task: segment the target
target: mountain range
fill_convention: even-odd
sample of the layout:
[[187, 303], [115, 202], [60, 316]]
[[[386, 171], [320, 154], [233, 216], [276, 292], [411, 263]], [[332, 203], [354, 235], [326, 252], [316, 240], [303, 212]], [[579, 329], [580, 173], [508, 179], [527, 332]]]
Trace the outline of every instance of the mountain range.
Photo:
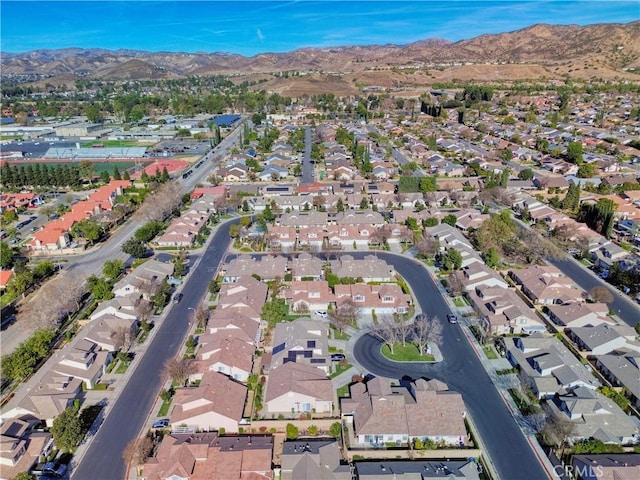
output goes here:
[[[239, 75], [265, 79], [273, 85], [264, 87], [290, 95], [306, 89], [332, 91], [339, 94], [357, 90], [354, 84], [394, 88], [406, 88], [445, 80], [509, 80], [543, 78], [590, 78], [640, 80], [640, 20], [626, 24], [597, 24], [585, 26], [539, 24], [508, 33], [482, 35], [471, 39], [455, 42], [439, 39], [429, 39], [405, 45], [348, 46], [328, 48], [306, 48], [284, 53], [264, 53], [249, 57], [226, 53], [178, 53], [74, 48], [54, 50], [38, 50], [19, 54], [3, 53], [0, 64], [3, 75], [46, 74], [48, 84], [69, 83], [78, 78], [114, 80], [170, 79], [198, 75]], [[272, 72], [304, 72], [303, 76], [273, 77]]]

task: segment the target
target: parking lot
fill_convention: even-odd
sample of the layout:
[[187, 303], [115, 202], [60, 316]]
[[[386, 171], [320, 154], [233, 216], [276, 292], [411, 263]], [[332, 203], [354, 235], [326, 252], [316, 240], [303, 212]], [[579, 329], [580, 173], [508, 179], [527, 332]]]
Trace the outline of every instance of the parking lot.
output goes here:
[[211, 148], [210, 140], [180, 139], [174, 139], [172, 140], [166, 140], [156, 144], [153, 148], [149, 148], [147, 152], [150, 156], [179, 155], [196, 155], [201, 156], [206, 154]]

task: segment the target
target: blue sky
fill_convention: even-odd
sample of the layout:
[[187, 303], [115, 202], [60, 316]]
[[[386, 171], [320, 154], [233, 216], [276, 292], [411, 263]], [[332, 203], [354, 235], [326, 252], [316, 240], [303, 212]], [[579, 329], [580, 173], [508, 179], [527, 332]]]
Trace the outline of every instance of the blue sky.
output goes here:
[[434, 1], [430, 0], [412, 1], [306, 1], [178, 1], [174, 0], [156, 1], [54, 1], [0, 0], [0, 52], [15, 53], [47, 48], [52, 49], [71, 47], [183, 52], [229, 52], [249, 56], [266, 52], [284, 52], [306, 47], [328, 47], [345, 45], [402, 44], [429, 38], [442, 38], [453, 41], [470, 38], [483, 34], [512, 31], [538, 23], [561, 24], [626, 23], [640, 19], [640, 2], [620, 0], [543, 1], [537, 0]]

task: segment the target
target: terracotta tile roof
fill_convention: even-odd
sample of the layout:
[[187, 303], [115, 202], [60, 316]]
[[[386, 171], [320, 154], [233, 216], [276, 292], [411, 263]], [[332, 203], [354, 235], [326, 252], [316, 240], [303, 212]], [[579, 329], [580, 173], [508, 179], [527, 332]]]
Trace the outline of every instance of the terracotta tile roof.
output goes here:
[[13, 274], [13, 270], [9, 269], [7, 270], [0, 270], [0, 287], [6, 287], [9, 281]]

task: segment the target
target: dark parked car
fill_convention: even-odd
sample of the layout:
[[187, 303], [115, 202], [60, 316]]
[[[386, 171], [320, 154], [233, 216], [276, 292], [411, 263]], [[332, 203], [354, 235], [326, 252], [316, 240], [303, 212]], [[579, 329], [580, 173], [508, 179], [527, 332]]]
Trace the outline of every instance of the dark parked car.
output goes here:
[[447, 318], [448, 322], [452, 324], [456, 324], [458, 323], [458, 319], [456, 315], [449, 313], [448, 315], [447, 313]]
[[331, 354], [331, 360], [334, 361], [340, 361], [345, 359], [346, 358], [344, 354], [336, 353], [335, 354]]
[[174, 297], [174, 302], [175, 304], [179, 303], [182, 299], [183, 298], [183, 294], [181, 293], [177, 293]]

